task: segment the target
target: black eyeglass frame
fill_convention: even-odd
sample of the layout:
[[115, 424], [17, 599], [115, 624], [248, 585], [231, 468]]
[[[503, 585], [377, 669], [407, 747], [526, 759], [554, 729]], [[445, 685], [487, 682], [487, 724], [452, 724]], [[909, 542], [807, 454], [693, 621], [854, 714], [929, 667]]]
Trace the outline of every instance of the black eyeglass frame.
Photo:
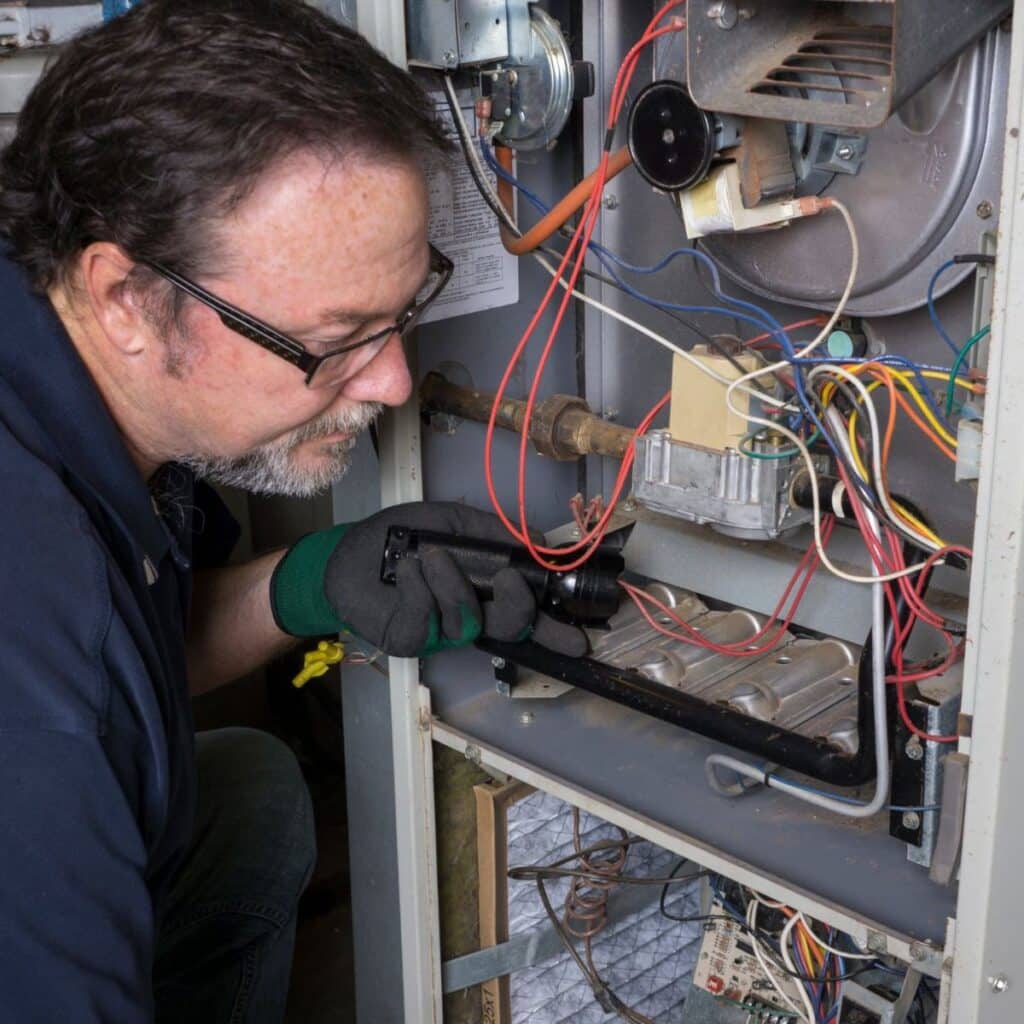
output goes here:
[[430, 305], [435, 301], [450, 281], [454, 268], [452, 260], [431, 244], [429, 270], [439, 274], [439, 280], [424, 299], [413, 303], [402, 312], [393, 324], [355, 342], [343, 345], [320, 355], [310, 352], [302, 343], [220, 298], [188, 278], [158, 263], [148, 261], [144, 264], [172, 285], [217, 313], [221, 321], [227, 328], [266, 349], [298, 368], [306, 374], [306, 386], [310, 385], [321, 365], [330, 359], [382, 340], [396, 333], [401, 336], [411, 329]]

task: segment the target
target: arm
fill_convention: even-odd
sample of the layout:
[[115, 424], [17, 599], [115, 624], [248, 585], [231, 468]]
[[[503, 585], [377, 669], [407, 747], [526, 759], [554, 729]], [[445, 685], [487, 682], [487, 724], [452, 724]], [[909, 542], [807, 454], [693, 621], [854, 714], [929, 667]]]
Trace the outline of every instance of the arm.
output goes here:
[[270, 606], [270, 577], [285, 552], [277, 551], [241, 565], [200, 571], [195, 574], [191, 617], [187, 646], [190, 689], [194, 696], [240, 677], [294, 646], [297, 641], [280, 630], [275, 623]]

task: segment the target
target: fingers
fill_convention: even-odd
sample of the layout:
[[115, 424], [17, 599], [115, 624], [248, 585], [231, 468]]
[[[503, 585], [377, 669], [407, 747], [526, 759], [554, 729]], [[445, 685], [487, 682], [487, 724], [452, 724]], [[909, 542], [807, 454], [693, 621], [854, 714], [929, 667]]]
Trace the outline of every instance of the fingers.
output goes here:
[[423, 577], [437, 604], [441, 617], [441, 628], [445, 638], [454, 646], [460, 646], [470, 643], [478, 637], [483, 627], [483, 615], [475, 591], [447, 551], [432, 549], [422, 554], [421, 563]]
[[589, 646], [586, 634], [579, 628], [558, 621], [544, 613], [539, 613], [536, 618], [531, 638], [537, 644], [571, 657], [582, 657], [588, 652]]
[[538, 613], [534, 594], [523, 576], [514, 569], [505, 569], [496, 574], [494, 582], [494, 600], [484, 603], [484, 633], [495, 639], [510, 642], [522, 640], [529, 636], [536, 643], [569, 656], [580, 657], [587, 653], [589, 646], [586, 635], [581, 629], [558, 621], [543, 612]]
[[501, 569], [495, 576], [493, 584], [493, 600], [483, 603], [484, 632], [494, 639], [512, 642], [523, 639], [530, 633], [536, 613], [536, 601], [533, 593], [523, 576], [513, 568]]
[[403, 559], [397, 564], [396, 573], [397, 599], [383, 630], [381, 648], [390, 655], [398, 657], [414, 657], [426, 650], [436, 646], [439, 639], [440, 623], [437, 607], [433, 596], [424, 578], [419, 561], [412, 559]]

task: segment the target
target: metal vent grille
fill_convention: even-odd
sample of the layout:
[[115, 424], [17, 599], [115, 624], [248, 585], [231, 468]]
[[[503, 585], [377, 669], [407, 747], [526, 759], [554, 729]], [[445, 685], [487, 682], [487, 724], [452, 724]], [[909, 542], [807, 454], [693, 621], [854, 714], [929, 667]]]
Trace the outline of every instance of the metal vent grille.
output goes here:
[[893, 38], [891, 26], [832, 27], [817, 33], [764, 75], [747, 91], [757, 94], [781, 96], [796, 100], [811, 99], [820, 102], [869, 106], [871, 102], [890, 91], [893, 71]]

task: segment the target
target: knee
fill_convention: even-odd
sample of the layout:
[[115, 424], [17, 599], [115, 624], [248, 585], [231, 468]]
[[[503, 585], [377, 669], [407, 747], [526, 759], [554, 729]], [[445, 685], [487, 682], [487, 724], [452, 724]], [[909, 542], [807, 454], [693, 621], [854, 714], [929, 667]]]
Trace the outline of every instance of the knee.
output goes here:
[[197, 739], [197, 757], [201, 793], [217, 802], [213, 812], [218, 817], [226, 816], [233, 822], [236, 844], [248, 847], [251, 858], [261, 860], [268, 876], [274, 876], [273, 886], [283, 896], [287, 893], [297, 900], [310, 876], [316, 859], [316, 839], [312, 802], [297, 759], [285, 743], [265, 732], [243, 728], [232, 728], [198, 734]]

